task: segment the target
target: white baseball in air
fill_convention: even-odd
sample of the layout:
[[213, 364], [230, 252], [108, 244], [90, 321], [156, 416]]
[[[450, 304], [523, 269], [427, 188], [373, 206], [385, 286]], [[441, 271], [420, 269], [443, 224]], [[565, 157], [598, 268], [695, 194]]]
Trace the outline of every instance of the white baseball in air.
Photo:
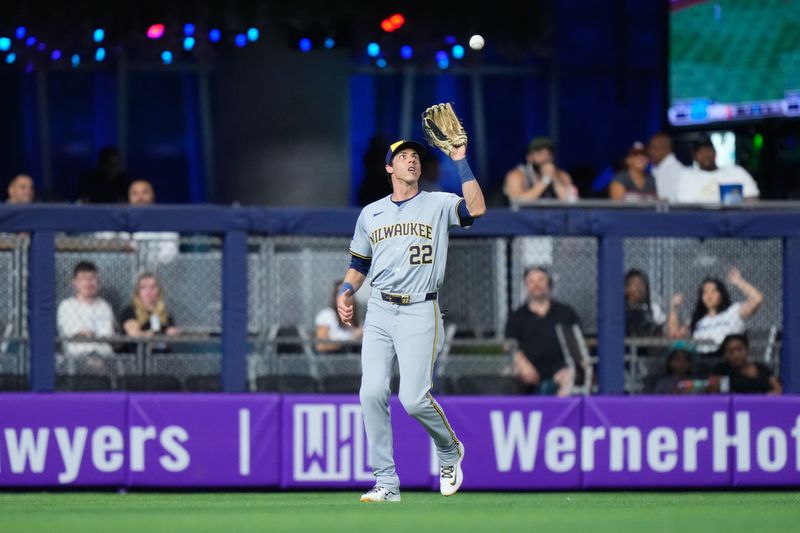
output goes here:
[[469, 41], [469, 45], [471, 49], [476, 50], [481, 50], [484, 46], [484, 39], [481, 35], [477, 35], [477, 34], [470, 37]]

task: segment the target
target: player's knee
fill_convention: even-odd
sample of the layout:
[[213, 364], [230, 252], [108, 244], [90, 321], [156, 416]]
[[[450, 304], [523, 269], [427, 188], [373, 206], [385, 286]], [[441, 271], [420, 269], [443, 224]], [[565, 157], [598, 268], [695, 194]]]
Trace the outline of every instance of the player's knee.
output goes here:
[[430, 404], [428, 400], [424, 398], [414, 397], [410, 397], [400, 394], [399, 398], [405, 410], [410, 416], [415, 417], [421, 416]]
[[362, 403], [383, 402], [387, 401], [390, 394], [388, 387], [382, 387], [374, 384], [362, 382], [359, 392], [360, 399]]

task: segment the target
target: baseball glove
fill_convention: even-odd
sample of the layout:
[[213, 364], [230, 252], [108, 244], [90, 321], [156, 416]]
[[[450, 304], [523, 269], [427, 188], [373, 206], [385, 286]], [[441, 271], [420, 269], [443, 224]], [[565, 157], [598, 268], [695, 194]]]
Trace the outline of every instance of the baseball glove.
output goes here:
[[466, 145], [468, 140], [467, 134], [463, 127], [459, 118], [450, 103], [441, 103], [428, 108], [422, 115], [422, 124], [423, 130], [426, 140], [430, 145], [438, 148], [448, 155], [456, 148]]

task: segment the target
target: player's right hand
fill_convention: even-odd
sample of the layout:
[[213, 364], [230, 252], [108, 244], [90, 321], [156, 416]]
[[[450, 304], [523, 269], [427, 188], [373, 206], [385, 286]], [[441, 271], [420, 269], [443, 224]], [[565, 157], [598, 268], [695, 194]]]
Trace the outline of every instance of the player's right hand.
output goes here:
[[352, 326], [353, 311], [354, 309], [351, 292], [348, 290], [337, 296], [337, 312], [342, 323], [349, 326]]

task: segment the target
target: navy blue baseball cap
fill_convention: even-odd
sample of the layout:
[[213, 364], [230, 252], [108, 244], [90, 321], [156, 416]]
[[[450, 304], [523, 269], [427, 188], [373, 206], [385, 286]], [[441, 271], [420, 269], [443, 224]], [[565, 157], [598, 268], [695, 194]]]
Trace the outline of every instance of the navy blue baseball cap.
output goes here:
[[389, 149], [386, 156], [386, 164], [390, 165], [395, 155], [404, 149], [410, 148], [416, 151], [420, 159], [422, 159], [426, 153], [424, 145], [416, 141], [410, 140], [398, 140], [390, 145]]

